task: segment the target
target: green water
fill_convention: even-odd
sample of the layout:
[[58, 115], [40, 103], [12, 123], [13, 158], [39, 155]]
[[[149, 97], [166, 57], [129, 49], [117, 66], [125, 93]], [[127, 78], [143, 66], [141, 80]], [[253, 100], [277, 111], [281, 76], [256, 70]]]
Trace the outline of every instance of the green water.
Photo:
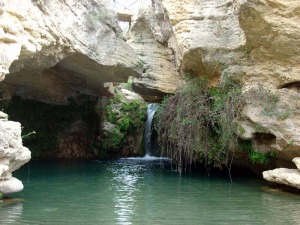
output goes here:
[[171, 170], [167, 163], [162, 170], [158, 161], [120, 160], [108, 162], [96, 161], [78, 163], [74, 162], [31, 162], [29, 167], [25, 166], [15, 173], [15, 176], [22, 180], [25, 186], [22, 192], [14, 194], [13, 197], [24, 198], [24, 202], [0, 207], [0, 224], [64, 224], [139, 224], [143, 225], [152, 224], [158, 225], [171, 224], [268, 224], [272, 225], [281, 224], [300, 224], [300, 196], [290, 195], [276, 195], [264, 192], [260, 189], [264, 185], [262, 181], [254, 178], [234, 178], [234, 182], [230, 183], [227, 177], [214, 176], [208, 177], [204, 174], [194, 174], [179, 176]]

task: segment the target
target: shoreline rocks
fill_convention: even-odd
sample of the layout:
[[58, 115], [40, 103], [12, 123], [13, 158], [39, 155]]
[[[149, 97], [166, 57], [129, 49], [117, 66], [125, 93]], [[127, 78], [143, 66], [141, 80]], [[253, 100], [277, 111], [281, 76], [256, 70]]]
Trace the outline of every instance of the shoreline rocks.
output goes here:
[[294, 187], [300, 189], [300, 157], [298, 157], [291, 160], [296, 164], [297, 168], [297, 169], [278, 168], [273, 170], [264, 171], [263, 174], [263, 178], [268, 181], [286, 185]]

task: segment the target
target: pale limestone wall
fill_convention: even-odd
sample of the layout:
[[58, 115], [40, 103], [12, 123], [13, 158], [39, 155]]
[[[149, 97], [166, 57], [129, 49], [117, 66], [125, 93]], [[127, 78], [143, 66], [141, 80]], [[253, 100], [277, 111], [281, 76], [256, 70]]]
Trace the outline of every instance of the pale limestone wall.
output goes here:
[[129, 76], [139, 76], [141, 69], [138, 64], [139, 60], [134, 51], [119, 37], [120, 31], [116, 15], [108, 1], [93, 0], [89, 1], [68, 0], [64, 1], [18, 0], [9, 0], [2, 3], [0, 22], [0, 70], [2, 79], [8, 74], [2, 86], [8, 96], [16, 94], [25, 97], [47, 102], [62, 103], [76, 91], [80, 91], [93, 94], [103, 94], [102, 84], [107, 81], [118, 82], [126, 82]]

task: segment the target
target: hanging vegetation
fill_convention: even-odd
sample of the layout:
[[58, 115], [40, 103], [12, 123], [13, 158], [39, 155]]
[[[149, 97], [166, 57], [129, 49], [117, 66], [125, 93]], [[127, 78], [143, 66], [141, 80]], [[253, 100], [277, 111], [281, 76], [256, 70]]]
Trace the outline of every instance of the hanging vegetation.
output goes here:
[[177, 165], [179, 172], [188, 168], [194, 162], [199, 161], [208, 166], [222, 167], [223, 165], [228, 166], [231, 161], [229, 151], [237, 143], [237, 138], [234, 132], [234, 119], [240, 114], [243, 104], [241, 96], [241, 86], [239, 82], [230, 78], [226, 78], [222, 84], [217, 88], [209, 88], [208, 81], [198, 78], [194, 78], [187, 81], [184, 87], [173, 96], [167, 98], [161, 103], [157, 113], [157, 122], [156, 127], [158, 134], [158, 140], [161, 147], [161, 153], [170, 157]]

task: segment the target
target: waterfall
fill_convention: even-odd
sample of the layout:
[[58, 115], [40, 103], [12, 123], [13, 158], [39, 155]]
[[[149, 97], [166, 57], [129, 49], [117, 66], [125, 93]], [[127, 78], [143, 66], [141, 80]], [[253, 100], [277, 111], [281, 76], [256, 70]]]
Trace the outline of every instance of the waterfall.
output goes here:
[[146, 156], [151, 156], [151, 152], [153, 145], [152, 147], [151, 137], [152, 129], [151, 131], [152, 122], [154, 115], [157, 109], [157, 105], [156, 103], [152, 103], [148, 105], [147, 110], [147, 119], [144, 134], [145, 148]]

